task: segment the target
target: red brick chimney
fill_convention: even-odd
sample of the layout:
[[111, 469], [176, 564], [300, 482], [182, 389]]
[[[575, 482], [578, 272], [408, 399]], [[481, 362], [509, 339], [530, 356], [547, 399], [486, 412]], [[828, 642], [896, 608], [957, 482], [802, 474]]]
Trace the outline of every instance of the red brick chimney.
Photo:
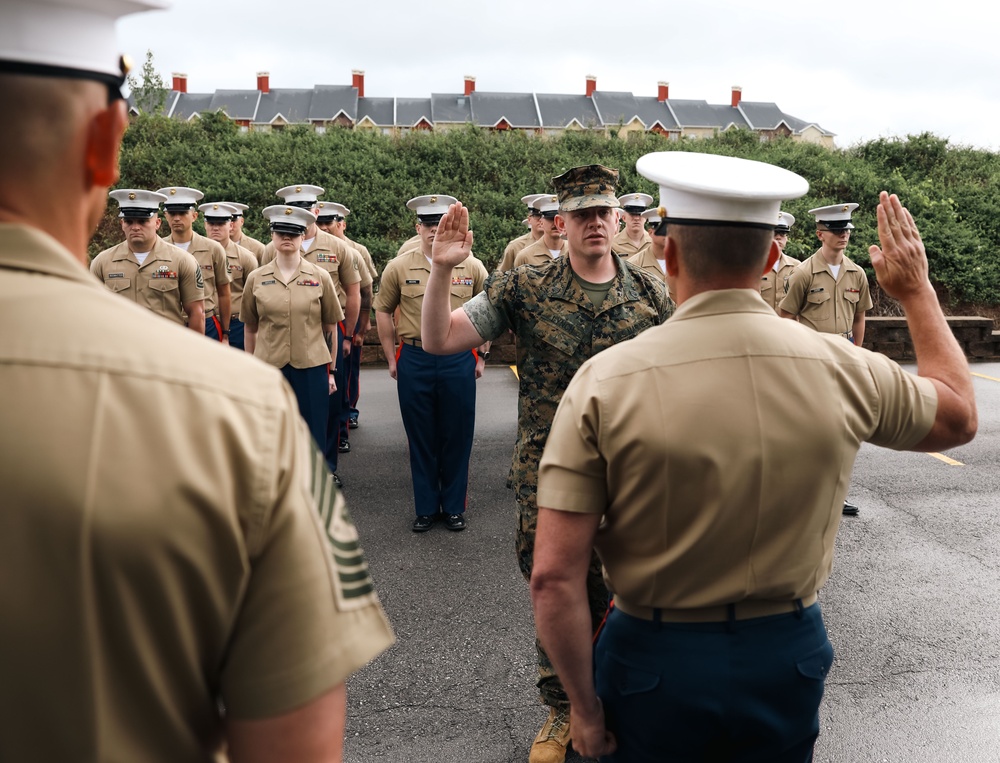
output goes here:
[[262, 93], [266, 94], [270, 92], [269, 83], [269, 72], [257, 72], [257, 89]]
[[664, 102], [668, 100], [669, 90], [669, 83], [662, 81], [658, 83], [658, 94], [657, 98], [658, 102]]
[[352, 86], [358, 90], [358, 97], [364, 97], [364, 78], [365, 72], [362, 70], [352, 70]]
[[465, 75], [464, 80], [464, 95], [468, 96], [475, 92], [475, 84], [476, 80], [475, 76]]
[[734, 85], [732, 88], [731, 97], [731, 106], [734, 108], [738, 107], [741, 101], [741, 95], [742, 87]]
[[172, 74], [173, 80], [172, 90], [181, 93], [187, 93], [187, 75], [183, 73], [175, 73]]
[[591, 97], [595, 91], [597, 86], [597, 81], [596, 76], [592, 75], [586, 75], [586, 91], [585, 93], [586, 97]]

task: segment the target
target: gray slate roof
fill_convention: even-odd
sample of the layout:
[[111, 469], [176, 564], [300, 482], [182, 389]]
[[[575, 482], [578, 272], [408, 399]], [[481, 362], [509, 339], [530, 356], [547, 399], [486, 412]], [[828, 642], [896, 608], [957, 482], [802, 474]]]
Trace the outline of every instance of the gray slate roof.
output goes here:
[[541, 128], [534, 96], [530, 93], [511, 93], [473, 92], [472, 97], [472, 116], [475, 124], [486, 127], [493, 127], [503, 119], [513, 128]]
[[680, 127], [709, 127], [718, 126], [715, 122], [716, 114], [713, 108], [704, 100], [682, 100], [668, 99], [667, 104]]
[[346, 115], [352, 122], [356, 121], [358, 106], [358, 90], [352, 86], [341, 86], [319, 85], [313, 89], [309, 113], [309, 121], [330, 121], [335, 119], [340, 115]]
[[421, 119], [425, 119], [433, 125], [431, 98], [396, 98], [396, 125], [403, 127], [414, 127]]
[[739, 109], [728, 105], [713, 105], [711, 107], [716, 115], [715, 125], [722, 129], [726, 129], [732, 126], [744, 128], [750, 128], [749, 124]]
[[556, 94], [537, 94], [536, 99], [543, 126], [547, 128], [564, 128], [576, 121], [583, 128], [598, 127], [601, 123], [593, 99], [582, 95]]
[[357, 123], [367, 117], [379, 127], [391, 127], [395, 125], [395, 98], [358, 98]]
[[253, 120], [262, 94], [256, 90], [216, 90], [208, 110], [214, 112], [222, 110], [229, 118], [236, 120]]
[[194, 93], [180, 93], [171, 111], [168, 111], [169, 116], [180, 119], [186, 120], [203, 112], [211, 112], [210, 105], [215, 94], [209, 93], [204, 94]]
[[472, 121], [472, 98], [461, 94], [441, 94], [433, 93], [431, 97], [431, 110], [434, 123], [466, 123]]
[[635, 97], [639, 117], [647, 129], [651, 129], [655, 125], [659, 124], [664, 130], [671, 131], [680, 130], [677, 121], [665, 102], [660, 102], [656, 97]]
[[743, 113], [748, 121], [755, 129], [770, 130], [777, 128], [783, 122], [787, 122], [787, 118], [775, 104], [758, 102], [741, 102], [739, 108]]
[[[233, 120], [248, 120], [256, 124], [270, 124], [279, 114], [290, 123], [304, 123], [345, 118], [356, 124], [366, 117], [380, 127], [413, 127], [423, 119], [432, 124], [474, 124], [492, 129], [504, 119], [511, 127], [521, 129], [562, 129], [576, 123], [585, 128], [630, 124], [637, 117], [648, 131], [656, 125], [667, 131], [680, 131], [686, 128], [726, 129], [733, 126], [761, 130], [774, 130], [785, 124], [796, 135], [811, 125], [830, 137], [835, 135], [816, 124], [785, 114], [773, 103], [743, 101], [736, 107], [699, 100], [669, 99], [663, 102], [654, 97], [636, 96], [628, 92], [596, 91], [591, 95], [482, 92], [476, 91], [467, 96], [460, 93], [435, 93], [429, 98], [359, 98], [355, 86], [318, 85], [310, 89], [274, 89], [265, 94], [255, 90], [220, 90], [209, 94], [168, 92], [165, 110], [168, 116], [186, 120], [196, 113], [221, 111]], [[134, 99], [130, 94], [128, 103], [134, 107]]]
[[595, 91], [593, 95], [593, 100], [604, 125], [627, 124], [631, 122], [638, 116], [639, 111], [635, 96], [631, 92]]
[[314, 89], [273, 89], [269, 92], [261, 94], [260, 102], [254, 122], [260, 124], [271, 124], [279, 115], [290, 123], [306, 123], [310, 117], [310, 110]]

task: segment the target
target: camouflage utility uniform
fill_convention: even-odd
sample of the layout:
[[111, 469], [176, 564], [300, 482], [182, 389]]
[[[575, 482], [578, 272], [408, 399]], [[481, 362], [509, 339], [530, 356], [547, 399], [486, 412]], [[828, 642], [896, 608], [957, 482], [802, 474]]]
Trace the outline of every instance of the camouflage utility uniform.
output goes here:
[[[648, 328], [663, 323], [673, 311], [663, 283], [617, 257], [618, 273], [598, 311], [575, 278], [568, 255], [542, 266], [528, 266], [491, 275], [482, 292], [463, 306], [477, 332], [486, 340], [496, 339], [509, 329], [516, 333], [519, 386], [518, 434], [507, 485], [514, 490], [518, 508], [517, 553], [522, 575], [530, 580], [537, 516], [537, 469], [562, 392], [583, 363], [598, 352], [632, 338]], [[547, 656], [537, 643], [539, 660], [539, 686], [543, 703], [551, 707], [568, 706], [568, 700]], [[609, 596], [602, 581], [600, 564], [594, 555], [587, 586], [595, 628], [606, 611]]]

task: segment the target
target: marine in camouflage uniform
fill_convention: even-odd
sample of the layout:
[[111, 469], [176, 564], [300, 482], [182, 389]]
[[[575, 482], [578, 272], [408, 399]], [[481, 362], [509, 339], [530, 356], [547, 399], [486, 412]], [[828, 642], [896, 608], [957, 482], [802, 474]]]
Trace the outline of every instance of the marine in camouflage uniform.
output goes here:
[[[571, 236], [569, 254], [543, 266], [527, 266], [489, 276], [483, 291], [455, 313], [464, 312], [476, 342], [499, 337], [509, 329], [516, 335], [519, 384], [518, 434], [507, 485], [515, 491], [518, 521], [516, 544], [519, 566], [525, 578], [530, 580], [538, 509], [536, 504], [537, 470], [555, 413], [564, 390], [580, 366], [592, 356], [665, 321], [673, 311], [663, 283], [611, 253], [609, 235], [605, 254], [614, 264], [615, 277], [608, 284], [583, 284], [573, 268], [575, 255]], [[591, 207], [619, 207], [614, 191], [618, 172], [598, 165], [576, 168], [553, 180], [559, 195], [561, 215]], [[568, 699], [547, 655], [536, 641], [539, 663], [538, 685], [542, 701], [558, 714], [568, 710]], [[597, 628], [607, 609], [608, 595], [601, 576], [601, 567], [596, 555], [592, 556], [588, 587], [593, 625]], [[429, 282], [425, 300], [423, 331], [424, 347], [440, 338], [429, 324], [427, 306], [433, 291]], [[597, 308], [587, 293], [607, 289]], [[436, 247], [434, 268], [439, 268]]]

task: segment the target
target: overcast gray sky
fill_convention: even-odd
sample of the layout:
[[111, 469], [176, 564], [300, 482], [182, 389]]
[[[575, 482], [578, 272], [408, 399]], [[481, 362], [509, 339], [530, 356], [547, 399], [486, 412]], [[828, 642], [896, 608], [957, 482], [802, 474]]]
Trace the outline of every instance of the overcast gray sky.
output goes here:
[[256, 72], [268, 70], [272, 87], [308, 88], [315, 84], [350, 85], [352, 69], [365, 70], [365, 95], [418, 97], [462, 91], [464, 75], [476, 76], [478, 91], [583, 93], [586, 75], [596, 75], [598, 88], [654, 96], [659, 81], [670, 82], [670, 97], [728, 104], [732, 85], [741, 85], [743, 100], [774, 102], [785, 112], [834, 132], [840, 148], [882, 136], [900, 136], [930, 131], [956, 144], [1000, 149], [1000, 42], [995, 38], [1000, 12], [994, 4], [969, 0], [896, 2], [845, 0], [837, 3], [769, 4], [731, 0], [679, 3], [630, 1], [520, 2], [365, 0], [326, 2], [175, 0], [171, 9], [125, 18], [118, 26], [122, 43], [138, 64], [149, 48], [168, 87], [172, 71], [187, 73], [189, 92], [256, 87]]

